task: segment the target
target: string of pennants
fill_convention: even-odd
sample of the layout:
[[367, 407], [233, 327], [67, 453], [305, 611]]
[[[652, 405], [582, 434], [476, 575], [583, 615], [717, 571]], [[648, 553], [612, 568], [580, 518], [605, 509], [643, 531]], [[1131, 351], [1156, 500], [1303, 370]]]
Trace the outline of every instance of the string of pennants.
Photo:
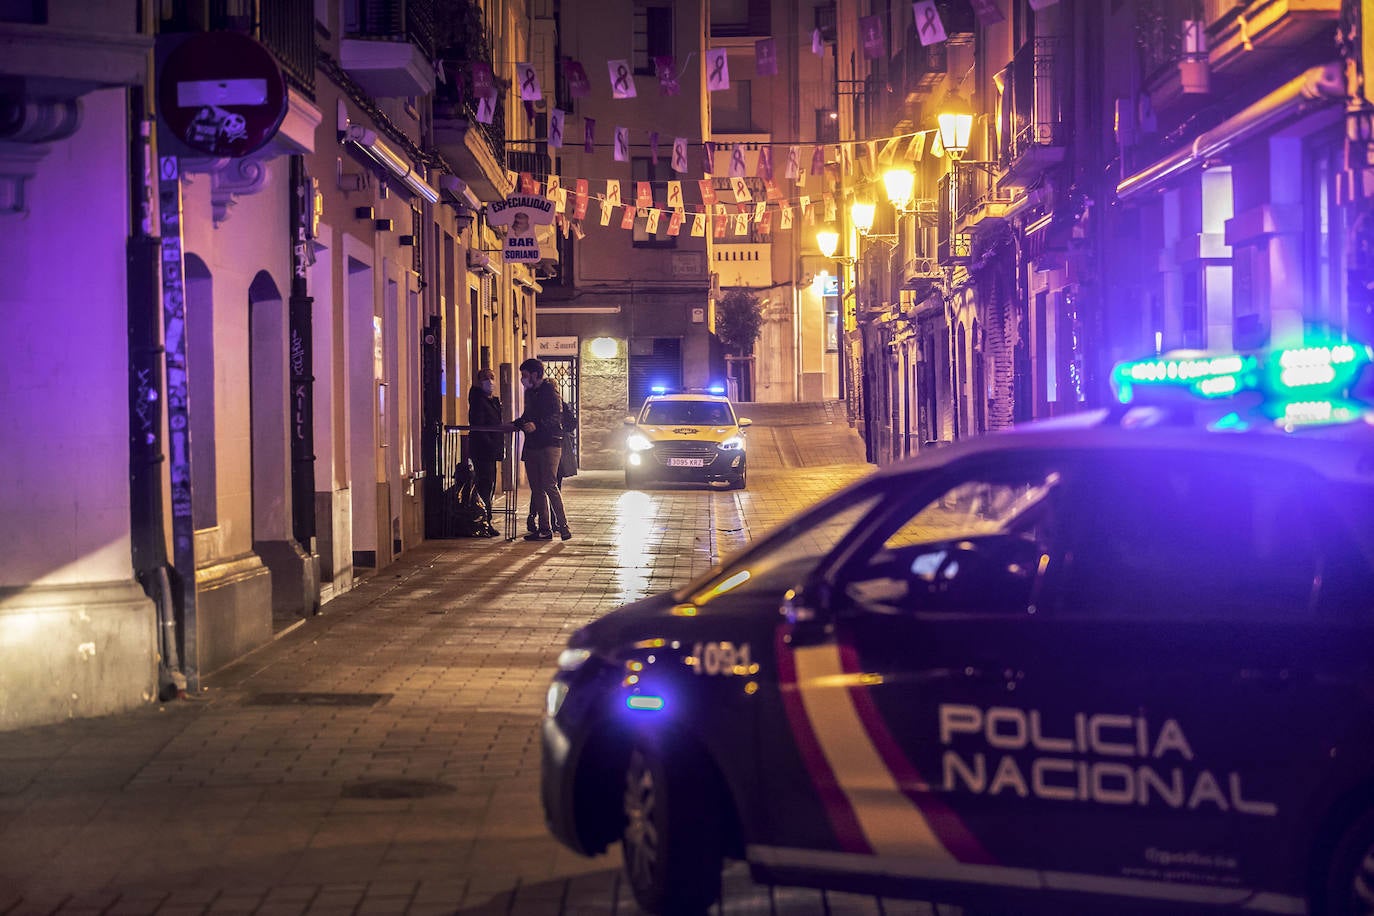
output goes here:
[[[484, 61], [471, 61], [467, 68], [478, 121], [489, 124], [495, 119], [498, 85], [492, 65]], [[911, 5], [920, 43], [924, 46], [946, 41], [948, 37], [935, 0], [918, 0]], [[531, 62], [516, 62], [516, 84], [529, 119], [534, 120], [535, 102], [544, 99], [538, 69]], [[730, 89], [728, 48], [715, 48], [704, 51], [707, 91]], [[607, 60], [607, 71], [613, 99], [637, 98], [637, 88], [628, 59]], [[881, 15], [868, 15], [858, 20], [864, 54], [867, 59], [880, 59], [886, 52]], [[673, 55], [662, 55], [651, 58], [662, 97], [678, 96], [680, 89], [680, 75]], [[581, 62], [565, 58], [563, 68], [571, 98], [583, 98], [591, 95], [591, 81]], [[777, 76], [776, 38], [768, 37], [755, 41], [755, 71], [758, 76]], [[986, 27], [1006, 20], [997, 0], [969, 0], [981, 25]], [[564, 146], [567, 113], [556, 108], [551, 111], [547, 141], [553, 148]], [[588, 155], [594, 151], [596, 119], [584, 118], [584, 146]], [[819, 57], [825, 52], [821, 29], [811, 31], [811, 52]], [[1039, 10], [1054, 4], [1059, 0], [1030, 0], [1031, 8]], [[437, 75], [444, 82], [449, 76], [440, 68]]]
[[[690, 218], [690, 235], [705, 236], [709, 227], [715, 238], [749, 233], [751, 225], [761, 234], [770, 234], [776, 213], [778, 230], [836, 220], [836, 191], [840, 174], [856, 175], [860, 180], [877, 181], [879, 167], [895, 163], [899, 151], [905, 160], [920, 161], [928, 148], [931, 156], [943, 156], [938, 131], [928, 130], [872, 140], [812, 145], [809, 166], [802, 166], [802, 144], [788, 145], [783, 175], [794, 183], [795, 196], [784, 196], [776, 180], [770, 144], [760, 144], [754, 157], [752, 185], [748, 175], [750, 153], [742, 142], [731, 145], [728, 185], [734, 201], [722, 201], [711, 170], [716, 144], [704, 143], [705, 177], [697, 180], [632, 181], [634, 199], [625, 196], [620, 178], [600, 181], [551, 175], [542, 183], [530, 173], [507, 173], [518, 194], [491, 208], [504, 213], [511, 207], [538, 207], [532, 215], [538, 225], [556, 222], [564, 234], [584, 238], [583, 223], [594, 200], [598, 204], [600, 226], [611, 226], [617, 209], [623, 208], [618, 225], [623, 229], [634, 229], [636, 217], [644, 219], [643, 230], [652, 235], [662, 232], [676, 237]], [[806, 194], [807, 176], [816, 176], [820, 184], [815, 194]], [[685, 191], [694, 185], [699, 203], [687, 203]], [[755, 190], [762, 185], [762, 199], [755, 199]]]

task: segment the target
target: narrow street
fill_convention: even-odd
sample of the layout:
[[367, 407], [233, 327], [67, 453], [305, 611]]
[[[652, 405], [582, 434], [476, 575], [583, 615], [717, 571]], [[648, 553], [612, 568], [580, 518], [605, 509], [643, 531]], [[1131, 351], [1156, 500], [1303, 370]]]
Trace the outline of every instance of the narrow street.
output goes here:
[[[431, 542], [409, 553], [249, 657], [209, 676], [196, 699], [151, 706], [131, 714], [17, 731], [0, 741], [0, 914], [251, 914], [637, 913], [620, 877], [618, 852], [590, 861], [567, 852], [546, 833], [540, 809], [538, 723], [554, 658], [573, 629], [627, 601], [678, 585], [796, 510], [870, 471], [837, 403], [740, 409], [758, 420], [750, 435], [751, 474], [745, 492], [673, 486], [626, 493], [620, 471], [585, 472], [565, 483], [573, 540], [538, 543], [474, 540]], [[728, 871], [723, 913], [930, 912], [924, 905], [756, 886], [738, 864]]]

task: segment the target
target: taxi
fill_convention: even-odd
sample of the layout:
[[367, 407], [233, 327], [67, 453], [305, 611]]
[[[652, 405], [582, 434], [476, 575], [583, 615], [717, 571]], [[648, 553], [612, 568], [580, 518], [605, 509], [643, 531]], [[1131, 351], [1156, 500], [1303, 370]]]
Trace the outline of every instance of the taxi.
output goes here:
[[724, 482], [732, 489], [743, 489], [748, 481], [744, 429], [751, 425], [751, 419], [737, 416], [722, 387], [708, 390], [670, 393], [663, 389], [655, 389], [635, 416], [626, 416], [625, 487], [634, 488], [650, 481], [681, 482]]
[[1039, 908], [1180, 912], [1217, 908], [1276, 913], [1370, 913], [1374, 869], [1374, 411], [1353, 397], [1372, 373], [1368, 347], [1338, 344], [1262, 354], [1191, 354], [1124, 365], [1115, 371], [1119, 405], [966, 440], [881, 470], [813, 506], [686, 587], [620, 608], [575, 632], [559, 657], [542, 720], [542, 802], [550, 832], [574, 851], [594, 856], [618, 841], [635, 900], [649, 912], [703, 912], [719, 897], [724, 859], [745, 859], [757, 880], [910, 897], [1021, 912]]

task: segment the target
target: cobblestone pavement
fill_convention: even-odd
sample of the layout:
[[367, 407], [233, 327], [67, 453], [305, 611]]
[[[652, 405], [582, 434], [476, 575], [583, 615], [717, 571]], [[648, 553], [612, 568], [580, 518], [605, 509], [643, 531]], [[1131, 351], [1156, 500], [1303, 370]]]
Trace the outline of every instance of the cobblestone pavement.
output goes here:
[[[867, 473], [860, 442], [833, 403], [784, 409], [760, 404], [750, 441], [751, 485], [743, 492], [678, 486], [625, 492], [620, 471], [585, 472], [564, 484], [574, 539], [548, 542], [457, 540], [422, 544], [255, 653], [208, 677], [198, 697], [115, 716], [0, 734], [0, 915], [158, 914], [162, 916], [201, 914], [528, 914], [637, 912], [619, 877], [618, 851], [591, 861], [564, 850], [545, 832], [538, 800], [538, 720], [553, 661], [571, 630], [625, 602], [678, 585], [804, 505]], [[924, 905], [755, 885], [737, 864], [727, 872], [723, 913], [930, 913]]]

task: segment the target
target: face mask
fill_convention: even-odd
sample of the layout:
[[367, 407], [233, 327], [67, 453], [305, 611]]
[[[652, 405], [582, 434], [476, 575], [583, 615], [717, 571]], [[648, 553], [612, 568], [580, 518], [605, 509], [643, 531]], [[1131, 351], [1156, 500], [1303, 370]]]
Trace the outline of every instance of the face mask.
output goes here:
[[493, 390], [493, 381], [488, 379], [484, 379], [479, 382], [480, 387], [486, 394], [491, 394]]
[[529, 377], [522, 377], [521, 383], [523, 388], [527, 390], [531, 389], [536, 385], [533, 379]]

